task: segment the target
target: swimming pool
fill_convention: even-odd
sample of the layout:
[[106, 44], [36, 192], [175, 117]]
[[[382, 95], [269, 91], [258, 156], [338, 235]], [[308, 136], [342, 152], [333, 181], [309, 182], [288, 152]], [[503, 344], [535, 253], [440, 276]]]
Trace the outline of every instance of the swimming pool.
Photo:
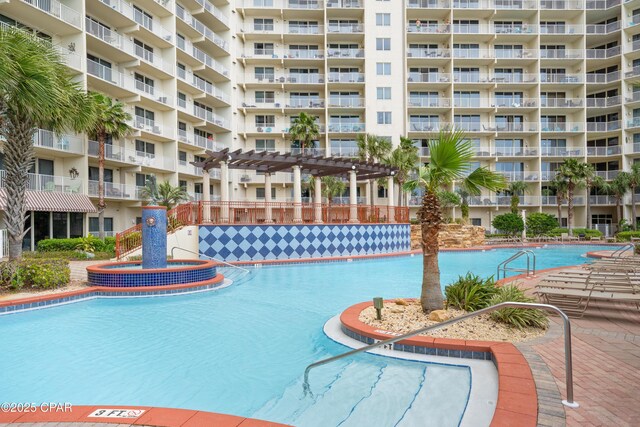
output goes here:
[[[1, 373], [0, 394], [6, 400], [20, 402], [70, 402], [74, 404], [120, 404], [181, 407], [241, 415], [304, 426], [363, 425], [371, 417], [377, 421], [369, 425], [411, 425], [411, 418], [426, 414], [440, 425], [458, 425], [465, 408], [471, 380], [467, 366], [453, 367], [402, 361], [366, 355], [320, 369], [311, 376], [312, 389], [324, 403], [301, 399], [301, 374], [310, 362], [346, 351], [344, 347], [328, 339], [321, 331], [325, 322], [348, 306], [378, 295], [386, 298], [419, 296], [421, 275], [421, 256], [339, 263], [327, 263], [259, 268], [251, 281], [214, 292], [162, 298], [106, 299], [94, 300], [43, 310], [0, 316], [0, 332], [6, 369]], [[517, 249], [500, 249], [484, 252], [441, 253], [442, 283], [447, 283], [468, 270], [484, 275], [494, 274], [498, 263], [514, 253]], [[581, 255], [595, 247], [581, 246], [553, 246], [536, 250], [539, 269], [585, 262]], [[459, 358], [451, 363], [464, 364]]]

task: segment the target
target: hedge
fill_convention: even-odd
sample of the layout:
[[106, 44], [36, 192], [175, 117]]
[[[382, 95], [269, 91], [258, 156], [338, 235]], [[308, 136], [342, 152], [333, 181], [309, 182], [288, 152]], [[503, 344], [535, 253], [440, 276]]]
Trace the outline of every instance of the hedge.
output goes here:
[[[37, 251], [47, 252], [60, 251], [75, 251], [85, 238], [67, 238], [65, 239], [46, 239], [42, 240], [37, 243]], [[98, 252], [115, 252], [115, 237], [106, 237], [103, 241], [97, 238], [93, 239], [95, 251]]]
[[618, 241], [630, 241], [632, 237], [635, 238], [640, 238], [640, 231], [626, 231], [624, 232], [618, 232], [616, 236]]
[[[604, 236], [599, 230], [582, 228], [573, 228], [573, 236], [578, 236], [584, 234], [585, 238], [600, 237]], [[555, 236], [560, 237], [564, 233], [568, 233], [568, 228], [555, 228], [548, 233], [549, 236]]]
[[0, 263], [0, 287], [17, 289], [25, 287], [39, 289], [50, 289], [66, 285], [70, 282], [70, 270], [68, 261], [61, 259], [50, 259], [46, 260], [38, 259], [23, 259], [17, 262], [7, 261]]

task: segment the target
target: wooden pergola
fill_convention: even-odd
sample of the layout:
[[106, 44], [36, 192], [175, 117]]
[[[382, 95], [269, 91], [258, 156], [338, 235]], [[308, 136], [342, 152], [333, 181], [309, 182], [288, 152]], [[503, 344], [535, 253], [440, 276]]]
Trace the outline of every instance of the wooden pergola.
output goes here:
[[[358, 222], [357, 203], [357, 180], [388, 178], [388, 209], [393, 210], [393, 177], [399, 169], [378, 163], [361, 161], [349, 158], [316, 156], [307, 154], [298, 154], [274, 152], [257, 152], [253, 150], [245, 152], [240, 149], [232, 151], [227, 148], [219, 151], [206, 151], [207, 156], [204, 161], [190, 163], [203, 169], [203, 189], [209, 189], [209, 170], [216, 168], [220, 169], [222, 211], [221, 216], [223, 222], [228, 220], [229, 186], [229, 169], [253, 170], [264, 174], [265, 184], [266, 222], [272, 222], [271, 209], [271, 175], [276, 172], [285, 171], [293, 171], [294, 223], [302, 222], [302, 173], [308, 174], [314, 177], [314, 192], [315, 222], [322, 222], [321, 202], [322, 198], [321, 184], [321, 178], [327, 176], [349, 177], [350, 215], [350, 222]], [[205, 190], [203, 194], [203, 202], [209, 202], [209, 192]]]

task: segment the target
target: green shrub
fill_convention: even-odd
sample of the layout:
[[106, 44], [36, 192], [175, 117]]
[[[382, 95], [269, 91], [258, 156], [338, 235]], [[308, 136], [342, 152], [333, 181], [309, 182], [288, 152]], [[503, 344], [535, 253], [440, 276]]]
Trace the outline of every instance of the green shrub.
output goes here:
[[[521, 329], [527, 327], [534, 327], [544, 329], [548, 327], [548, 319], [546, 313], [540, 310], [535, 309], [515, 308], [505, 308], [491, 312], [490, 317], [495, 321], [503, 323]], [[536, 300], [525, 295], [523, 290], [514, 285], [508, 285], [499, 288], [489, 301], [489, 305], [492, 306], [504, 302], [536, 302]]]
[[493, 227], [502, 232], [510, 235], [514, 235], [519, 233], [523, 231], [524, 227], [524, 223], [522, 217], [517, 214], [511, 213], [505, 213], [507, 214], [498, 215], [493, 219], [492, 223]]
[[[599, 230], [582, 228], [573, 228], [573, 235], [578, 236], [584, 234], [586, 238], [598, 237], [602, 237], [604, 235]], [[548, 233], [546, 233], [550, 236], [554, 236], [559, 237], [564, 233], [568, 233], [568, 228], [555, 228]]]
[[67, 260], [59, 259], [24, 259], [17, 262], [7, 261], [0, 263], [0, 286], [9, 288], [18, 289], [24, 287], [38, 289], [51, 289], [69, 284], [70, 278], [70, 268]]
[[616, 233], [616, 237], [618, 241], [630, 241], [632, 237], [633, 238], [640, 238], [640, 231], [627, 231], [623, 232]]
[[558, 225], [557, 218], [552, 215], [544, 213], [530, 213], [526, 218], [527, 232], [535, 236], [547, 234], [552, 230]]
[[[74, 250], [76, 251], [59, 251], [41, 252], [37, 251], [31, 252], [23, 252], [23, 258], [34, 259], [52, 259], [75, 260], [85, 260], [89, 258], [85, 252]], [[114, 258], [115, 254], [112, 250], [108, 252], [94, 252], [92, 260], [107, 260]]]
[[410, 224], [414, 225], [418, 225], [420, 224], [420, 220], [417, 218], [411, 218], [410, 220]]
[[[77, 249], [79, 245], [80, 245], [90, 237], [85, 238], [50, 239], [41, 240], [37, 244], [37, 250], [42, 252], [63, 251], [73, 251]], [[94, 237], [92, 239], [94, 251], [101, 252], [113, 252], [115, 249], [115, 238], [111, 237], [104, 238], [104, 241]]]
[[451, 307], [466, 311], [475, 311], [479, 309], [487, 307], [489, 301], [496, 291], [495, 281], [492, 276], [486, 279], [483, 279], [469, 272], [464, 276], [459, 276], [457, 281], [445, 287], [445, 294], [447, 307]]

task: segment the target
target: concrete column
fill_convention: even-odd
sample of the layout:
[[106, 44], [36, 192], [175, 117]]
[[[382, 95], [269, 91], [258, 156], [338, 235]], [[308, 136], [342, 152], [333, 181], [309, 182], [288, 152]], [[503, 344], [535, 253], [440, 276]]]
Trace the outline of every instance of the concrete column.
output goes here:
[[394, 179], [393, 174], [387, 178], [387, 188], [388, 212], [389, 216], [388, 223], [395, 223], [395, 214], [394, 191]]
[[230, 218], [229, 217], [229, 173], [228, 166], [226, 162], [220, 162], [221, 170], [221, 184], [221, 223], [228, 223]]
[[202, 222], [207, 223], [211, 222], [211, 217], [210, 215], [211, 211], [210, 196], [210, 176], [209, 171], [203, 170], [203, 178], [202, 182], [203, 186], [202, 201]]
[[314, 177], [315, 182], [314, 183], [314, 223], [323, 223], [322, 216], [322, 191], [321, 187], [322, 183], [320, 177]]
[[271, 204], [272, 200], [271, 195], [272, 191], [271, 180], [271, 173], [264, 173], [265, 181], [265, 223], [273, 223], [272, 207]]
[[373, 196], [371, 193], [371, 186], [368, 181], [367, 184], [365, 187], [365, 204], [369, 206], [371, 205]]
[[294, 202], [294, 223], [302, 223], [302, 207], [301, 184], [301, 173], [300, 166], [295, 165], [297, 166], [293, 166]]
[[357, 212], [357, 175], [355, 169], [350, 172], [350, 216], [349, 223], [359, 223]]

